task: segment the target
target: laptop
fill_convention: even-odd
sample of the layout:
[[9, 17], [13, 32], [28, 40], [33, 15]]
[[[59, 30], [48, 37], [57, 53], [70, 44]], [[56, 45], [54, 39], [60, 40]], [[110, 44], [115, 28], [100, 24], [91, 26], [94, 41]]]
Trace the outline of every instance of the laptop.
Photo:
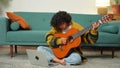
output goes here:
[[47, 67], [55, 65], [56, 64], [49, 64], [49, 63], [46, 57], [45, 52], [42, 52], [40, 51], [27, 49], [26, 52], [27, 52], [28, 58], [31, 64], [40, 66]]

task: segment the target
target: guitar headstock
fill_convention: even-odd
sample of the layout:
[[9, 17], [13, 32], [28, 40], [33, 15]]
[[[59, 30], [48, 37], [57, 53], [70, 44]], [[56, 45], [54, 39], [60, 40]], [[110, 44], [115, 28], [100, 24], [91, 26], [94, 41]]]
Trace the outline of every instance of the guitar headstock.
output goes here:
[[112, 20], [113, 18], [113, 14], [106, 14], [108, 15], [104, 15], [99, 21], [98, 19], [98, 23], [102, 24], [105, 23], [106, 23]]

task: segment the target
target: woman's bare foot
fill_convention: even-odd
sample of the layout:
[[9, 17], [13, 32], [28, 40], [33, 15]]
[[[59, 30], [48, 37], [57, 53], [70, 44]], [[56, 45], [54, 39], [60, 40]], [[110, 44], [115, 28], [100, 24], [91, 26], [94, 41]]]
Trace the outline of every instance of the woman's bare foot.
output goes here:
[[55, 62], [59, 63], [63, 65], [67, 65], [66, 64], [64, 59], [53, 58], [52, 60]]
[[60, 64], [65, 65], [66, 65], [65, 61], [66, 60], [62, 59], [60, 60]]

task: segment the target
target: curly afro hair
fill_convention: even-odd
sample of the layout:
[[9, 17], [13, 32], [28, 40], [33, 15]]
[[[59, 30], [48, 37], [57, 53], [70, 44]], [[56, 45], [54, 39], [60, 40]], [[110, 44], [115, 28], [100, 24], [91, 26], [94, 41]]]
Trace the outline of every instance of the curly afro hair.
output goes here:
[[60, 11], [55, 14], [54, 15], [52, 18], [50, 23], [52, 27], [53, 26], [55, 29], [59, 29], [59, 27], [62, 23], [63, 25], [63, 22], [68, 24], [68, 26], [71, 22], [71, 18], [72, 19], [70, 15], [70, 14], [65, 11]]

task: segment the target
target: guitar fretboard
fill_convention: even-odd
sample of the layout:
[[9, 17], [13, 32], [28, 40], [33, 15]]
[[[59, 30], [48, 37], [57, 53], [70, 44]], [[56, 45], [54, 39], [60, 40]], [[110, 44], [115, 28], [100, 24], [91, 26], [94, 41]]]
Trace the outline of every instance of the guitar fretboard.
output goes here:
[[79, 31], [76, 35], [75, 33], [72, 37], [72, 39], [78, 38], [77, 37], [82, 35], [88, 31], [92, 28], [92, 25], [91, 25], [87, 27], [81, 31]]

